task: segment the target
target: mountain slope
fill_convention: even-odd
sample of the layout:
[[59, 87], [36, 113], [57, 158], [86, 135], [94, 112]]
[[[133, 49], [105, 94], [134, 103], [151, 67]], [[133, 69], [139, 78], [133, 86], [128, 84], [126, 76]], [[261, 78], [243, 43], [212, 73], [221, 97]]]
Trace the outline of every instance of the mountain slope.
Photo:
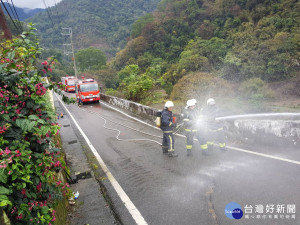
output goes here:
[[[152, 20], [143, 24], [143, 28], [139, 32], [134, 32], [132, 39], [127, 45], [125, 49], [119, 52], [114, 62], [114, 66], [118, 71], [130, 63], [135, 63], [143, 67], [142, 71], [151, 64], [153, 59], [160, 58], [167, 64], [167, 72], [164, 76], [165, 80], [173, 85], [188, 72], [202, 71], [207, 72], [213, 72], [229, 80], [241, 81], [253, 77], [258, 77], [264, 80], [271, 81], [286, 79], [294, 74], [299, 70], [300, 60], [300, 2], [295, 0], [233, 0], [229, 1], [223, 0], [162, 0], [153, 16]], [[139, 21], [144, 20], [140, 17]]]
[[154, 10], [159, 0], [100, 0], [96, 1], [92, 0], [64, 0], [49, 9], [52, 21], [49, 19], [47, 13], [44, 12], [29, 19], [26, 21], [31, 21], [36, 25], [40, 39], [42, 44], [49, 47], [60, 47], [64, 42], [64, 37], [60, 36], [62, 32], [61, 27], [70, 27], [73, 29], [74, 43], [76, 48], [84, 48], [89, 46], [93, 46], [101, 48], [107, 52], [114, 48], [113, 53], [117, 48], [122, 47], [126, 44], [126, 38], [130, 36], [130, 31], [132, 23], [140, 16]]
[[[18, 15], [20, 21], [23, 21], [27, 19], [28, 18], [32, 17], [40, 12], [44, 11], [45, 10], [40, 8], [30, 9], [26, 8], [22, 8], [15, 6], [15, 9]], [[15, 13], [13, 6], [11, 4], [4, 2], [4, 4], [6, 8], [13, 17], [14, 17]], [[6, 15], [7, 15], [7, 13], [3, 6], [3, 10]], [[13, 12], [10, 11], [12, 10]]]

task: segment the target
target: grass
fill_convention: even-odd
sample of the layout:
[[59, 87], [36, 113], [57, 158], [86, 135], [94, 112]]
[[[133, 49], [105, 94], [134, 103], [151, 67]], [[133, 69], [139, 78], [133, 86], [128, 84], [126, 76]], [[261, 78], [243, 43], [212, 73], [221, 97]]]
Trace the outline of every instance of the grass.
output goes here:
[[[69, 224], [68, 219], [68, 205], [69, 207], [68, 201], [68, 197], [66, 196], [64, 196], [62, 200], [58, 202], [58, 203], [55, 207], [56, 215], [56, 219], [55, 224], [58, 225], [67, 225]], [[55, 135], [53, 139], [54, 143], [55, 143], [56, 147], [62, 149], [62, 154], [59, 159], [66, 168], [66, 170], [70, 170], [69, 169], [66, 165], [65, 159], [65, 155], [62, 148], [62, 143], [60, 135]], [[66, 178], [64, 174], [63, 175], [64, 183], [66, 180]]]

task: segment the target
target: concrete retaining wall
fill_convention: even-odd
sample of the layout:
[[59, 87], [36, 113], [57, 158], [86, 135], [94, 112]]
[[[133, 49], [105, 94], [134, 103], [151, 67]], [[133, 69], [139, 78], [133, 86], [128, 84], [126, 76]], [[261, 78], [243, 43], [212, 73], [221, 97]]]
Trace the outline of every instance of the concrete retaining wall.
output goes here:
[[158, 110], [141, 104], [127, 100], [103, 94], [100, 94], [100, 99], [114, 106], [116, 106], [122, 109], [128, 110], [129, 111], [133, 113], [149, 120], [153, 123], [155, 122], [156, 114], [156, 113]]
[[[244, 142], [257, 142], [269, 145], [276, 145], [300, 147], [300, 115], [278, 114], [270, 114], [270, 116], [259, 116], [247, 115], [235, 118], [224, 118], [219, 121], [223, 123], [228, 137], [234, 138]], [[129, 111], [146, 119], [154, 124], [156, 115], [158, 110], [138, 103], [115, 97], [102, 94], [100, 99], [110, 104]]]

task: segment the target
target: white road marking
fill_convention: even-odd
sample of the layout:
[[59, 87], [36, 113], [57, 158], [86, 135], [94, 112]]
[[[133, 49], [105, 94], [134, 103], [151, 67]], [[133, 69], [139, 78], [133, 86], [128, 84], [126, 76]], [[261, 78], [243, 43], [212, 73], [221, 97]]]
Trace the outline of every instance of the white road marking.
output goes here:
[[242, 152], [256, 155], [269, 158], [278, 160], [287, 162], [300, 165], [300, 162], [299, 161], [291, 160], [279, 157], [266, 154], [256, 152], [243, 149], [235, 147], [227, 146], [226, 147], [233, 150]]
[[98, 161], [101, 167], [107, 176], [109, 180], [126, 207], [133, 218], [138, 225], [147, 225], [147, 223], [139, 211], [130, 199], [117, 181], [114, 177], [109, 170], [101, 157], [97, 151], [83, 131], [71, 113], [64, 104], [59, 97], [55, 94], [57, 98], [61, 103], [64, 108], [70, 116], [76, 126], [87, 143], [94, 155]]
[[[235, 147], [227, 146], [225, 147], [227, 148], [236, 151], [242, 152], [268, 158], [282, 161], [295, 164], [300, 165], [300, 163], [299, 161], [291, 160], [283, 158], [270, 155], [256, 152], [243, 149]], [[102, 104], [118, 112], [119, 112], [124, 115], [137, 121], [147, 125], [156, 129], [160, 129], [156, 127], [143, 121], [136, 118], [125, 113], [120, 110], [113, 107], [107, 104], [102, 101], [101, 100], [101, 104]], [[176, 134], [176, 135], [181, 137], [185, 137], [184, 135]]]

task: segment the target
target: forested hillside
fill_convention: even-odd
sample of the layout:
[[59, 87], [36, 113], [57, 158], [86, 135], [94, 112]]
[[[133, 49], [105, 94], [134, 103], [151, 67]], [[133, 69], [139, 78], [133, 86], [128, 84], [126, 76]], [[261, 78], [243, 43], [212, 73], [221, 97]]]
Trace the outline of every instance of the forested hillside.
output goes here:
[[65, 38], [61, 35], [63, 27], [70, 27], [73, 29], [75, 49], [79, 49], [94, 46], [100, 48], [108, 53], [110, 52], [115, 53], [118, 48], [122, 47], [126, 44], [126, 40], [130, 35], [130, 29], [133, 22], [140, 16], [154, 10], [159, 0], [96, 0], [62, 0], [56, 6], [49, 8], [50, 20], [46, 11], [27, 20], [28, 21], [32, 21], [38, 30], [38, 35], [43, 46], [55, 48], [60, 48], [64, 42]]
[[[300, 2], [295, 0], [185, 0], [162, 0], [153, 14], [147, 14], [137, 20], [133, 25], [131, 39], [123, 50], [118, 53], [111, 66], [118, 72], [119, 88], [126, 97], [135, 100], [141, 100], [142, 90], [130, 91], [128, 87], [134, 88], [139, 80], [146, 81], [145, 90], [153, 88], [159, 89], [163, 88], [174, 99], [183, 99], [189, 96], [194, 84], [198, 83], [198, 89], [207, 89], [206, 95], [214, 95], [213, 88], [218, 89], [219, 94], [228, 94], [234, 90], [240, 90], [240, 95], [247, 93], [247, 97], [253, 94], [255, 98], [272, 98], [272, 94], [266, 91], [266, 82], [285, 80], [295, 76], [299, 72], [300, 52]], [[211, 89], [209, 84], [213, 84]]]

